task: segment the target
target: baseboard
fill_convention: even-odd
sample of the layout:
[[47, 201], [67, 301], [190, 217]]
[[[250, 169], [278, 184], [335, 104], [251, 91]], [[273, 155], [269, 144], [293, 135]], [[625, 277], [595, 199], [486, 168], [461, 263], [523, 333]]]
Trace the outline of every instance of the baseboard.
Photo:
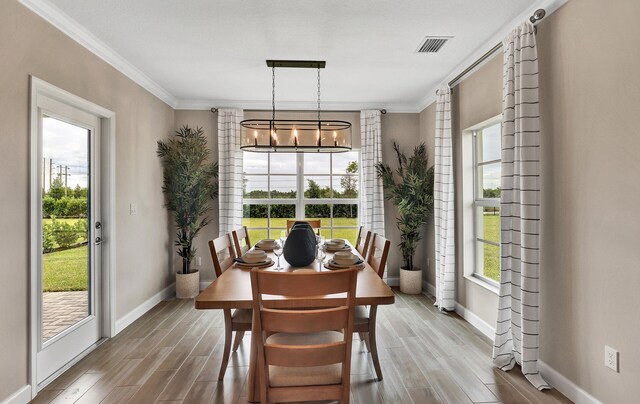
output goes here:
[[399, 277], [387, 277], [386, 280], [387, 285], [393, 287], [398, 287], [399, 285]]
[[427, 294], [431, 296], [435, 297], [436, 293], [435, 288], [435, 286], [429, 283], [425, 280], [423, 280], [422, 284], [423, 294]]
[[116, 321], [116, 335], [160, 302], [173, 295], [175, 291], [175, 284], [172, 284], [167, 287], [153, 296], [125, 315]]
[[215, 280], [201, 280], [199, 284], [199, 288], [201, 292], [203, 290], [207, 287]]
[[467, 309], [463, 306], [456, 302], [455, 305], [455, 312], [463, 318], [469, 323], [473, 326], [479, 331], [490, 339], [490, 341], [494, 341], [495, 335], [495, 328], [486, 322], [474, 313]]
[[564, 395], [576, 404], [601, 404], [603, 403], [560, 373], [541, 360], [538, 360], [538, 369], [545, 380]]
[[32, 399], [31, 394], [31, 385], [25, 385], [10, 396], [0, 402], [0, 404], [26, 404]]
[[[541, 374], [546, 381], [564, 395], [576, 404], [601, 404], [601, 402], [573, 382], [541, 360], [538, 360], [538, 367]], [[478, 316], [458, 303], [456, 303], [455, 308], [456, 313], [462, 317], [479, 331], [493, 341], [495, 334], [495, 328], [488, 324]]]

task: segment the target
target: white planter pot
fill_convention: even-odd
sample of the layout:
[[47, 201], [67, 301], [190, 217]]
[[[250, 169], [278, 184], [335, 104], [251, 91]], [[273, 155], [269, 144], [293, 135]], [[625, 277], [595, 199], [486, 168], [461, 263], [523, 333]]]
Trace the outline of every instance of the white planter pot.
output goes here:
[[407, 294], [417, 294], [421, 293], [422, 289], [422, 272], [419, 268], [415, 267], [413, 268], [416, 269], [411, 271], [400, 268], [400, 292]]
[[176, 298], [181, 299], [188, 299], [193, 298], [198, 295], [199, 291], [199, 271], [195, 270], [190, 273], [186, 274], [182, 274], [181, 272], [176, 273]]

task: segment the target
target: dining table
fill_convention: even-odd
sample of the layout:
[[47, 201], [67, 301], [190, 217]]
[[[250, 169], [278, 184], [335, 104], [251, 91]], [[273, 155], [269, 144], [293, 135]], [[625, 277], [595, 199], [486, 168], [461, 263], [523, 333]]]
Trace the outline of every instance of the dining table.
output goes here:
[[[252, 308], [252, 293], [250, 275], [251, 269], [240, 268], [235, 263], [225, 271], [198, 295], [195, 300], [195, 308], [202, 310]], [[356, 297], [356, 305], [390, 305], [394, 303], [395, 299], [393, 291], [353, 247], [351, 252], [364, 261], [364, 268], [358, 270]], [[323, 295], [292, 299], [285, 296], [263, 296], [264, 305], [274, 308], [306, 307], [310, 308], [346, 304], [346, 294], [342, 294]], [[260, 398], [257, 374], [257, 333], [251, 332], [251, 338], [247, 396], [248, 402], [259, 402]], [[329, 271], [320, 263], [315, 261], [306, 267], [294, 267], [288, 264], [284, 256], [280, 257], [281, 269], [276, 270], [278, 259], [272, 251], [266, 253], [274, 261], [274, 265], [261, 270], [270, 271], [290, 272], [305, 271]], [[327, 251], [325, 263], [329, 261], [334, 254]], [[253, 316], [253, 327], [256, 323], [254, 311]]]

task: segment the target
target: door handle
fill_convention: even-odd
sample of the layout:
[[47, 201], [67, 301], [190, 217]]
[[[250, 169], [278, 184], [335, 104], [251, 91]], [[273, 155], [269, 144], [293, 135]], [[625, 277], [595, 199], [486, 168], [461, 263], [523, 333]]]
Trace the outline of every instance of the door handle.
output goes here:
[[100, 245], [102, 244], [104, 240], [100, 237], [96, 237], [95, 241], [96, 245]]

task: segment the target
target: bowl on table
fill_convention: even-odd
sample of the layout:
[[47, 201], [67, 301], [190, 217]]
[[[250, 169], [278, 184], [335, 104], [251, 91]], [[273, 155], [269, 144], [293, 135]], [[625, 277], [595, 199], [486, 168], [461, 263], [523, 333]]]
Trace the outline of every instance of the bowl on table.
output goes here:
[[350, 250], [350, 246], [346, 245], [345, 240], [339, 239], [333, 239], [326, 242], [325, 243], [326, 250], [331, 252], [335, 251], [346, 250]]
[[328, 247], [337, 248], [337, 249], [342, 248], [345, 246], [345, 240], [341, 239], [333, 239], [329, 240], [325, 243]]
[[268, 250], [273, 250], [277, 242], [273, 239], [264, 239], [260, 241], [259, 241], [256, 246], [261, 249]]
[[352, 265], [359, 261], [359, 257], [349, 251], [340, 251], [335, 253], [333, 257], [333, 261], [338, 264], [343, 265]]
[[267, 261], [267, 255], [264, 251], [260, 250], [252, 250], [254, 251], [249, 251], [245, 253], [242, 257], [242, 260], [246, 263], [250, 264], [261, 263]]

